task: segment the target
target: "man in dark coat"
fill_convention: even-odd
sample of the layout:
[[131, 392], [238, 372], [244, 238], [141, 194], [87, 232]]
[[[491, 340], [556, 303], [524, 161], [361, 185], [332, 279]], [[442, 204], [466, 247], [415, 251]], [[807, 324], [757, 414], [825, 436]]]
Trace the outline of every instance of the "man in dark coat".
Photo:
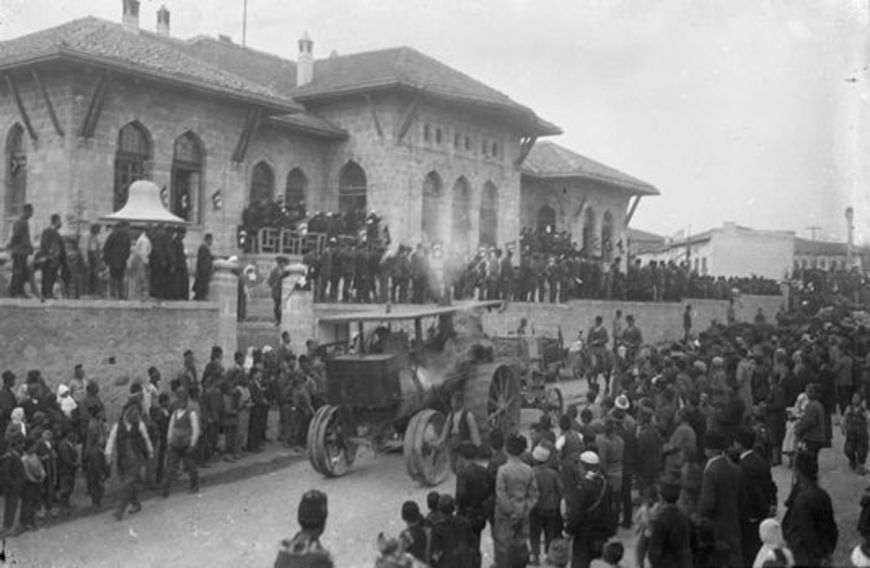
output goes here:
[[454, 514], [455, 508], [454, 498], [450, 495], [444, 494], [439, 497], [437, 509], [441, 516], [434, 524], [432, 539], [432, 566], [436, 568], [473, 568], [473, 555], [474, 537], [470, 525], [464, 517]]
[[808, 385], [806, 391], [809, 401], [802, 416], [795, 425], [794, 431], [797, 440], [804, 446], [806, 450], [815, 461], [818, 469], [818, 453], [827, 442], [826, 419], [826, 411], [820, 400], [820, 390], [816, 382]]
[[58, 232], [62, 225], [60, 215], [52, 214], [50, 221], [50, 225], [42, 232], [39, 251], [37, 256], [40, 258], [42, 270], [42, 298], [52, 298], [54, 285], [56, 281], [59, 270], [66, 266], [67, 261], [65, 247], [63, 240]]
[[477, 456], [477, 448], [471, 440], [460, 443], [456, 468], [456, 486], [455, 499], [458, 515], [464, 517], [468, 522], [474, 538], [472, 544], [472, 567], [480, 568], [482, 560], [480, 550], [481, 534], [486, 525], [488, 517], [487, 505], [494, 494], [494, 483], [486, 468], [472, 460]]
[[7, 426], [10, 421], [12, 412], [17, 405], [17, 400], [13, 390], [16, 380], [15, 374], [8, 370], [2, 372], [2, 389], [0, 389], [0, 431], [5, 432]]
[[122, 220], [112, 230], [108, 236], [103, 249], [103, 259], [109, 270], [110, 280], [110, 297], [116, 299], [126, 299], [126, 293], [124, 279], [131, 248], [131, 240], [128, 223]]
[[12, 277], [10, 285], [10, 297], [19, 297], [25, 295], [24, 286], [29, 279], [27, 260], [28, 256], [33, 253], [33, 246], [30, 234], [29, 221], [33, 214], [33, 206], [27, 202], [22, 209], [22, 215], [13, 225], [11, 238], [7, 247], [12, 258]]
[[153, 297], [160, 299], [172, 299], [176, 256], [172, 240], [165, 227], [161, 225], [155, 229], [152, 241], [152, 249], [149, 264], [151, 271], [150, 289]]
[[759, 528], [761, 521], [771, 515], [775, 515], [777, 504], [777, 488], [772, 478], [770, 466], [763, 456], [754, 449], [756, 435], [754, 429], [744, 428], [738, 432], [734, 445], [734, 449], [739, 456], [739, 466], [743, 474], [746, 489], [747, 501], [747, 508], [743, 511], [741, 540], [744, 561], [749, 561], [755, 558], [762, 544], [760, 539]]
[[666, 482], [661, 485], [662, 504], [651, 524], [651, 534], [648, 546], [648, 557], [653, 568], [692, 568], [691, 542], [692, 536], [692, 527], [689, 518], [677, 507], [676, 502], [680, 493], [680, 487], [678, 483]]
[[190, 293], [190, 287], [188, 267], [184, 244], [184, 239], [187, 232], [182, 226], [174, 232], [172, 239], [174, 258], [174, 265], [175, 269], [173, 281], [173, 287], [171, 299], [184, 300], [188, 300]]
[[572, 553], [572, 568], [589, 568], [592, 559], [600, 557], [604, 543], [616, 533], [616, 519], [611, 515], [612, 507], [611, 502], [613, 498], [609, 484], [600, 469], [598, 455], [588, 450], [582, 454], [580, 458], [586, 473], [579, 483], [576, 491], [568, 492], [566, 506], [567, 514], [565, 532], [573, 536]]
[[206, 233], [203, 242], [198, 249], [194, 285], [193, 283], [194, 300], [203, 300], [207, 299], [209, 285], [213, 271], [213, 262], [214, 258], [211, 252], [211, 248], [213, 241], [213, 237], [211, 233]]
[[698, 514], [701, 519], [706, 519], [713, 524], [717, 546], [727, 547], [730, 566], [743, 566], [741, 542], [741, 511], [746, 507], [746, 490], [740, 469], [729, 460], [725, 454], [727, 443], [725, 436], [721, 433], [714, 430], [705, 434], [704, 445], [708, 460], [704, 470], [698, 505]]
[[796, 483], [785, 503], [787, 510], [782, 522], [784, 538], [793, 553], [796, 566], [818, 566], [834, 552], [839, 537], [830, 495], [818, 486], [818, 464], [811, 454], [799, 451], [795, 460]]

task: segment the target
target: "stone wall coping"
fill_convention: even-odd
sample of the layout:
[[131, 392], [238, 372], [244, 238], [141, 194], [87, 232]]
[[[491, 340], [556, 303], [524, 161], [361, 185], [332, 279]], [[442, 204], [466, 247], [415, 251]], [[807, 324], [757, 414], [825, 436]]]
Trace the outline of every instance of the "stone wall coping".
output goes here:
[[94, 299], [65, 299], [40, 301], [32, 299], [12, 298], [0, 298], [0, 309], [9, 307], [29, 309], [50, 309], [54, 308], [75, 309], [134, 310], [140, 311], [149, 310], [184, 311], [219, 311], [219, 303], [210, 301], [173, 301], [169, 302], [155, 301], [138, 301]]

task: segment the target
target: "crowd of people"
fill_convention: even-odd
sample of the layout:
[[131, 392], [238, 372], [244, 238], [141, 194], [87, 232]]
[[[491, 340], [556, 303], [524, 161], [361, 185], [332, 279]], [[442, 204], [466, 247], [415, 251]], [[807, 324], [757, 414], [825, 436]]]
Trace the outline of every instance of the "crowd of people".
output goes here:
[[308, 279], [312, 282], [316, 300], [320, 302], [360, 302], [425, 303], [447, 295], [456, 299], [505, 300], [526, 302], [555, 303], [581, 299], [599, 299], [641, 301], [680, 301], [686, 298], [730, 299], [740, 294], [780, 295], [779, 282], [758, 276], [725, 278], [702, 275], [689, 269], [689, 263], [649, 261], [646, 265], [638, 258], [624, 271], [620, 257], [608, 262], [588, 257], [581, 251], [553, 254], [524, 245], [518, 259], [511, 248], [482, 247], [471, 255], [447, 250], [439, 243], [420, 243], [413, 247], [403, 244], [391, 249], [387, 241], [368, 238], [364, 235], [359, 238], [328, 238], [325, 248], [308, 250], [303, 259], [308, 268]]
[[178, 371], [166, 386], [157, 367], [147, 368], [147, 379], [129, 382], [129, 395], [116, 420], [109, 424], [109, 413], [101, 397], [99, 381], [87, 378], [82, 365], [76, 365], [69, 380], [61, 381], [54, 393], [38, 369], [29, 371], [22, 385], [12, 371], [3, 371], [0, 393], [0, 430], [3, 434], [0, 464], [0, 486], [5, 497], [2, 535], [11, 536], [36, 528], [39, 521], [53, 519], [73, 510], [72, 496], [79, 475], [85, 479], [86, 493], [94, 510], [102, 509], [107, 480], [113, 474], [119, 482], [122, 496], [112, 512], [117, 520], [141, 510], [140, 493], [147, 488], [158, 490], [167, 498], [181, 466], [188, 476], [188, 491], [195, 493], [200, 490], [198, 470], [220, 461], [236, 462], [246, 454], [262, 452], [267, 439], [267, 424], [270, 408], [279, 409], [277, 442], [300, 453], [304, 448], [308, 424], [323, 396], [323, 371], [320, 352], [309, 342], [310, 352], [296, 356], [290, 347], [290, 336], [285, 332], [279, 347], [234, 354], [232, 363], [224, 368], [222, 349], [214, 346], [207, 364], [199, 373], [192, 351], [184, 351]]
[[[172, 227], [160, 224], [134, 228], [126, 221], [117, 222], [104, 237], [101, 224], [92, 224], [81, 248], [76, 235], [61, 236], [62, 221], [59, 214], [50, 215], [50, 224], [41, 234], [38, 247], [33, 245], [29, 222], [33, 214], [33, 206], [25, 203], [22, 215], [14, 224], [8, 247], [12, 262], [12, 274], [8, 294], [14, 298], [30, 296], [44, 300], [58, 297], [78, 298], [84, 295], [117, 299], [132, 299], [189, 300], [206, 300], [213, 270], [212, 235], [207, 233], [198, 251], [192, 290], [184, 241], [187, 231], [182, 227]], [[40, 275], [40, 287], [36, 285], [36, 276]]]
[[[633, 529], [635, 565], [656, 567], [829, 566], [841, 531], [830, 495], [820, 485], [819, 454], [828, 448], [842, 453], [854, 475], [863, 476], [868, 446], [868, 410], [864, 400], [870, 392], [870, 330], [833, 321], [815, 320], [781, 328], [765, 322], [714, 326], [679, 343], [660, 347], [645, 345], [606, 375], [592, 375], [584, 403], [570, 405], [555, 425], [544, 412], [528, 435], [492, 433], [489, 448], [482, 448], [473, 428], [451, 427], [458, 436], [455, 492], [429, 494], [425, 518], [418, 502], [403, 502], [400, 514], [407, 527], [396, 539], [380, 536], [378, 566], [444, 566], [470, 568], [481, 566], [481, 534], [489, 524], [497, 567], [549, 564], [555, 566], [620, 566], [626, 533], [618, 535], [618, 528]], [[858, 531], [863, 540], [850, 554], [854, 566], [870, 566], [870, 492], [863, 499]], [[772, 474], [772, 467], [791, 468], [794, 481], [784, 502]], [[304, 537], [317, 542], [318, 555], [329, 556], [319, 541], [323, 523]], [[283, 547], [276, 566], [291, 566], [292, 546]], [[833, 449], [836, 424], [844, 431], [844, 445]], [[447, 416], [446, 425], [463, 418], [461, 404]], [[316, 495], [325, 516], [326, 496]]]

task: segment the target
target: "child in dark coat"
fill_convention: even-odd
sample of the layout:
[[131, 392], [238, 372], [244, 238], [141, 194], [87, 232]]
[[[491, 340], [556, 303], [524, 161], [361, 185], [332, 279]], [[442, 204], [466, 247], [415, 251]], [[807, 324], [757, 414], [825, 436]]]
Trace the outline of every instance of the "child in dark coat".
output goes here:
[[36, 513], [47, 477], [42, 461], [37, 453], [41, 442], [38, 438], [29, 441], [21, 459], [23, 467], [24, 479], [21, 498], [20, 529], [23, 531], [36, 529]]
[[849, 461], [850, 468], [862, 475], [868, 452], [868, 425], [867, 412], [859, 392], [852, 395], [851, 403], [844, 413], [842, 424], [843, 433], [845, 437], [844, 452]]
[[71, 429], [59, 430], [59, 440], [57, 446], [57, 472], [59, 489], [58, 496], [58, 500], [60, 505], [63, 510], [68, 511], [71, 509], [70, 497], [74, 489], [77, 471], [79, 467], [79, 457], [75, 445], [76, 433]]

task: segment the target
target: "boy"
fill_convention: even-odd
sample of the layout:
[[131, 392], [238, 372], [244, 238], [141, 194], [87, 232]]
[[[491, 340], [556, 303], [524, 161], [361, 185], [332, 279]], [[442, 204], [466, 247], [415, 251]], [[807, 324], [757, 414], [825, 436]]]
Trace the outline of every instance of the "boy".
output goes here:
[[868, 427], [867, 412], [859, 393], [854, 393], [851, 400], [851, 404], [846, 409], [841, 426], [845, 437], [844, 452], [849, 461], [850, 468], [860, 475], [864, 475], [864, 466], [868, 452]]
[[402, 520], [406, 523], [406, 527], [400, 535], [399, 539], [402, 545], [402, 549], [421, 562], [428, 563], [429, 541], [431, 531], [427, 531], [423, 524], [423, 518], [416, 502], [412, 501], [407, 501], [403, 503], [401, 511]]
[[65, 431], [58, 429], [58, 435], [59, 441], [57, 447], [57, 469], [59, 485], [59, 493], [58, 498], [60, 505], [63, 510], [68, 512], [71, 508], [70, 497], [74, 489], [76, 477], [76, 473], [79, 466], [79, 457], [76, 448], [76, 436], [74, 431], [69, 429]]
[[41, 443], [40, 439], [34, 438], [27, 443], [24, 454], [21, 459], [23, 467], [24, 477], [21, 499], [20, 527], [19, 532], [36, 529], [36, 511], [39, 505], [42, 490], [47, 478], [43, 463], [37, 454], [38, 449]]

